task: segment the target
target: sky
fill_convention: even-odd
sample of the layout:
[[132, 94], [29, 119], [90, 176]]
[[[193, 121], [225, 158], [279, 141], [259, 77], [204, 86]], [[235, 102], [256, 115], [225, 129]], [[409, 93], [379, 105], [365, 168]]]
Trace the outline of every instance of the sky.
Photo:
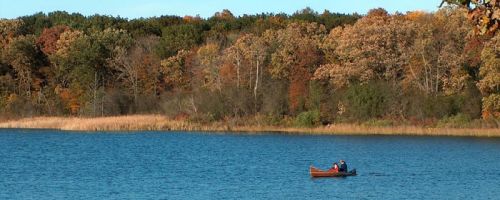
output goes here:
[[135, 18], [159, 16], [163, 15], [192, 16], [199, 15], [204, 18], [211, 17], [214, 13], [228, 8], [234, 15], [239, 16], [245, 14], [254, 14], [266, 12], [291, 14], [306, 7], [309, 7], [316, 11], [321, 12], [326, 9], [333, 12], [344, 13], [354, 13], [365, 14], [369, 9], [381, 7], [392, 13], [397, 11], [403, 12], [415, 10], [430, 11], [435, 11], [442, 0], [14, 0], [0, 0], [0, 18], [15, 18], [40, 12], [46, 13], [59, 10], [66, 11], [70, 13], [77, 12], [87, 16], [95, 14], [119, 16], [131, 19]]

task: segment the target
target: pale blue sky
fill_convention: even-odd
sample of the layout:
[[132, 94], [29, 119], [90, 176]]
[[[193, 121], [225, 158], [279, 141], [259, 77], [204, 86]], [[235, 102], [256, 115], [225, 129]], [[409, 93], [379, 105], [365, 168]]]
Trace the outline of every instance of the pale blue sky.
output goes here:
[[372, 8], [382, 7], [392, 13], [396, 11], [404, 12], [414, 10], [435, 11], [441, 0], [301, 0], [203, 0], [96, 0], [0, 0], [0, 18], [15, 18], [20, 16], [29, 15], [41, 11], [47, 13], [52, 11], [61, 10], [69, 12], [78, 12], [84, 15], [91, 15], [96, 14], [118, 16], [129, 18], [148, 17], [164, 15], [176, 15], [181, 16], [198, 14], [202, 17], [210, 17], [216, 12], [225, 9], [231, 10], [235, 15], [252, 14], [267, 12], [279, 13], [282, 12], [290, 14], [308, 6], [317, 11], [321, 12], [326, 9], [333, 12], [346, 13], [358, 13], [363, 14]]

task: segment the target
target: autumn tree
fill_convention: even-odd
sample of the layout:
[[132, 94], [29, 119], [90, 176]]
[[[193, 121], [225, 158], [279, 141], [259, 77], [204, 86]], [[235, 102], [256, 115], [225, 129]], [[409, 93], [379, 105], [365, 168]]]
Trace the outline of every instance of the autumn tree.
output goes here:
[[18, 83], [18, 94], [22, 95], [26, 95], [30, 96], [33, 88], [35, 79], [34, 75], [37, 71], [41, 64], [40, 61], [40, 53], [38, 49], [35, 44], [35, 38], [32, 34], [27, 36], [20, 36], [13, 39], [6, 48], [3, 54], [2, 59], [12, 66], [16, 75], [16, 80]]
[[308, 86], [310, 78], [319, 65], [321, 57], [321, 53], [319, 49], [319, 45], [324, 37], [326, 31], [324, 27], [315, 23], [291, 23], [287, 28], [275, 31], [269, 31], [264, 34], [274, 51], [271, 56], [271, 62], [269, 67], [269, 71], [273, 78], [289, 80], [289, 93], [288, 91], [290, 111], [294, 112], [302, 105], [305, 103], [306, 96], [308, 93]]
[[203, 76], [203, 86], [209, 89], [214, 90], [222, 91], [222, 87], [220, 73], [221, 61], [220, 52], [220, 48], [218, 44], [210, 43], [199, 48], [197, 52], [197, 58], [199, 62]]
[[[21, 20], [15, 19], [16, 20], [0, 19], [0, 58], [3, 53], [3, 51], [7, 48], [8, 44], [12, 41], [14, 37], [17, 37], [20, 33], [20, 27], [25, 23]], [[6, 71], [8, 67], [9, 68], [3, 59], [0, 59], [0, 63], [1, 71]]]
[[[19, 32], [19, 28], [22, 26], [23, 22], [22, 20], [14, 20], [0, 19], [0, 74], [3, 80], [13, 80], [12, 67], [7, 60], [3, 58], [4, 53], [9, 45], [9, 44], [14, 38], [18, 36]], [[13, 87], [9, 86], [17, 85], [13, 82], [3, 81], [2, 85], [5, 85], [2, 88], [2, 93], [6, 93], [7, 89], [8, 88], [13, 90]]]
[[85, 105], [86, 112], [95, 115], [98, 113], [98, 104], [101, 103], [100, 110], [102, 115], [104, 109], [101, 92], [104, 87], [109, 84], [114, 84], [115, 79], [111, 78], [114, 69], [108, 65], [108, 60], [114, 56], [113, 50], [120, 47], [127, 48], [131, 45], [131, 38], [126, 31], [113, 29], [107, 29], [101, 32], [97, 32], [86, 35], [79, 31], [67, 31], [61, 34], [60, 38], [57, 43], [57, 50], [54, 56], [54, 66], [57, 70], [56, 77], [58, 77], [62, 88], [70, 88], [74, 97], [78, 99], [78, 104], [73, 101], [72, 105], [74, 113], [78, 109]]
[[[198, 112], [198, 108], [195, 102], [194, 94], [193, 90], [197, 90], [199, 85], [194, 83], [199, 77], [203, 77], [203, 73], [195, 74], [193, 59], [197, 54], [197, 52], [183, 50], [179, 50], [177, 55], [161, 60], [161, 71], [164, 82], [166, 86], [165, 89], [174, 93], [167, 101], [163, 103], [163, 107], [167, 107], [166, 112], [176, 115], [187, 111], [195, 114]], [[204, 67], [198, 66], [203, 70]]]
[[138, 52], [136, 53], [142, 67], [139, 74], [139, 78], [141, 81], [143, 90], [145, 90], [141, 92], [154, 96], [158, 95], [162, 91], [163, 87], [161, 81], [161, 61], [158, 55], [156, 54], [155, 49], [159, 43], [160, 38], [154, 35], [145, 36], [136, 38], [134, 42]]
[[434, 14], [423, 14], [419, 17], [411, 19], [415, 26], [414, 30], [416, 31], [415, 39], [413, 45], [410, 47], [408, 55], [410, 59], [408, 65], [405, 65], [405, 81], [417, 87], [421, 90], [428, 94], [436, 94], [443, 91], [449, 94], [460, 92], [465, 88], [470, 77], [465, 66], [466, 58], [464, 54], [466, 42], [465, 38], [469, 37], [468, 35], [470, 27], [459, 10], [449, 9], [442, 9]]
[[68, 87], [70, 81], [68, 76], [72, 66], [71, 62], [73, 58], [69, 57], [73, 47], [73, 43], [79, 38], [84, 36], [83, 32], [79, 31], [67, 30], [61, 34], [56, 42], [56, 48], [55, 52], [51, 55], [49, 55], [51, 61], [54, 69], [52, 70], [55, 74], [55, 79], [56, 84], [58, 84], [62, 87]]
[[46, 29], [44, 29], [40, 36], [38, 38], [36, 42], [44, 54], [45, 53], [46, 55], [50, 55], [56, 52], [57, 48], [56, 46], [61, 34], [64, 32], [69, 30], [69, 28], [65, 26], [56, 26]]
[[20, 34], [20, 29], [23, 25], [25, 23], [21, 20], [15, 19], [11, 20], [5, 19], [0, 19], [0, 40], [2, 43], [0, 44], [5, 45], [8, 41], [8, 39], [11, 39], [16, 36]]
[[[67, 30], [60, 34], [59, 38], [56, 42], [55, 53], [48, 55], [51, 62], [51, 70], [54, 75], [51, 81], [54, 85], [54, 89], [57, 96], [58, 95], [61, 100], [63, 105], [63, 109], [68, 110], [70, 113], [75, 114], [77, 113], [80, 107], [80, 103], [78, 99], [82, 92], [82, 90], [75, 87], [72, 80], [71, 73], [73, 69], [74, 64], [74, 59], [72, 56], [74, 49], [73, 45], [79, 38], [84, 37], [84, 33], [80, 31]], [[71, 86], [73, 89], [69, 90]]]
[[268, 47], [265, 43], [264, 39], [262, 37], [258, 37], [252, 34], [242, 36], [239, 40], [239, 45], [242, 45], [244, 51], [242, 52], [249, 65], [248, 75], [248, 86], [253, 89], [254, 102], [255, 104], [254, 109], [257, 110], [258, 93], [259, 87], [262, 81], [263, 68], [265, 60], [268, 55]]
[[189, 60], [193, 53], [189, 51], [184, 50], [180, 50], [177, 55], [161, 60], [161, 71], [163, 74], [163, 79], [168, 89], [181, 90], [190, 90], [191, 85], [190, 81], [194, 78], [191, 71], [191, 64]]
[[113, 56], [108, 59], [108, 63], [112, 69], [117, 71], [118, 75], [118, 78], [124, 81], [126, 85], [130, 88], [133, 94], [134, 104], [137, 104], [138, 97], [139, 91], [139, 75], [140, 71], [143, 66], [141, 61], [142, 53], [143, 49], [141, 47], [135, 46], [131, 49], [127, 49], [121, 46], [118, 46], [113, 49]]
[[237, 88], [240, 88], [241, 82], [241, 74], [242, 68], [245, 62], [245, 57], [244, 52], [247, 47], [247, 43], [245, 43], [245, 37], [240, 37], [235, 43], [224, 51], [225, 59], [227, 61], [232, 64], [236, 70], [236, 84]]
[[315, 74], [315, 78], [320, 79], [327, 79], [331, 81], [335, 87], [343, 87], [355, 83], [367, 83], [372, 80], [380, 80], [392, 82], [395, 86], [403, 77], [403, 71], [404, 67], [408, 62], [407, 54], [412, 43], [414, 32], [413, 24], [397, 16], [390, 16], [384, 9], [376, 9], [370, 11], [367, 16], [359, 20], [353, 25], [348, 25], [345, 27], [338, 27], [332, 30], [325, 40], [321, 47], [325, 55], [326, 63], [319, 67]]
[[486, 118], [494, 117], [495, 118], [500, 118], [500, 34], [498, 34], [488, 42], [485, 46], [482, 52], [481, 57], [483, 64], [480, 70], [480, 75], [482, 79], [478, 82], [478, 86], [483, 94], [483, 117]]
[[[457, 105], [459, 103], [447, 103], [438, 99], [457, 95], [461, 95], [472, 86], [474, 69], [468, 65], [466, 45], [470, 27], [460, 10], [447, 8], [432, 14], [420, 12], [412, 12], [405, 15], [390, 15], [380, 9], [370, 11], [368, 15], [351, 26], [333, 29], [322, 45], [326, 62], [315, 73], [316, 78], [324, 78], [330, 81], [336, 88], [349, 88], [353, 86], [380, 83], [383, 87], [374, 91], [390, 94], [393, 89], [402, 91], [391, 98], [396, 100], [390, 108], [398, 108], [391, 111], [390, 115], [406, 116], [403, 109], [419, 98], [423, 101], [440, 101], [444, 104]], [[442, 113], [457, 114], [451, 109]], [[371, 86], [360, 87], [362, 91]], [[435, 97], [420, 96], [421, 93], [425, 95], [431, 95]], [[379, 82], [391, 83], [389, 86]], [[446, 114], [433, 115], [433, 116], [442, 116]], [[459, 111], [462, 108], [454, 108]]]

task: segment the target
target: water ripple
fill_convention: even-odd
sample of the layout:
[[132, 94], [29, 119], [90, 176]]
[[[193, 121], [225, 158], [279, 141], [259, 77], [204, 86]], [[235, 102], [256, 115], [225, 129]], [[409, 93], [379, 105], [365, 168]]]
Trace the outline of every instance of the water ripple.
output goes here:
[[[500, 174], [497, 169], [500, 164], [500, 139], [476, 140], [465, 138], [401, 137], [376, 137], [269, 135], [264, 134], [252, 136], [244, 135], [151, 132], [124, 134], [115, 133], [97, 134], [74, 133], [68, 134], [57, 131], [13, 130], [0, 130], [0, 199], [288, 199], [493, 199], [499, 196]], [[307, 168], [311, 165], [326, 169], [339, 159], [346, 159], [350, 167], [358, 169], [359, 175], [354, 177], [311, 179]]]

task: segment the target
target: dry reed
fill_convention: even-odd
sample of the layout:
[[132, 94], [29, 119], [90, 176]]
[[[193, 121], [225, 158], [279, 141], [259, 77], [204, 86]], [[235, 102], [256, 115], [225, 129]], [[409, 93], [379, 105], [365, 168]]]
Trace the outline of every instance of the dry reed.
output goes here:
[[184, 122], [170, 120], [164, 116], [156, 115], [132, 115], [130, 116], [102, 117], [94, 118], [63, 117], [42, 117], [26, 118], [18, 120], [12, 120], [0, 123], [0, 128], [15, 128], [38, 129], [51, 129], [83, 131], [93, 131], [136, 130], [167, 130], [173, 128], [182, 128], [188, 124]]
[[489, 137], [500, 137], [500, 129], [496, 128], [479, 128], [475, 129], [469, 128], [431, 128], [412, 126], [401, 126], [379, 127], [348, 124], [337, 124], [326, 127], [308, 128], [298, 128], [267, 126], [238, 126], [234, 127], [221, 123], [215, 123], [207, 125], [202, 125], [185, 121], [176, 121], [160, 115], [133, 115], [129, 116], [106, 117], [92, 118], [62, 117], [38, 117], [0, 122], [0, 128], [16, 128], [39, 129], [52, 129], [82, 131], [123, 131], [146, 130], [184, 130], [188, 131], [243, 132], [251, 133], [268, 132], [278, 132], [296, 134], [341, 135], [405, 135], [428, 136], [466, 136]]

